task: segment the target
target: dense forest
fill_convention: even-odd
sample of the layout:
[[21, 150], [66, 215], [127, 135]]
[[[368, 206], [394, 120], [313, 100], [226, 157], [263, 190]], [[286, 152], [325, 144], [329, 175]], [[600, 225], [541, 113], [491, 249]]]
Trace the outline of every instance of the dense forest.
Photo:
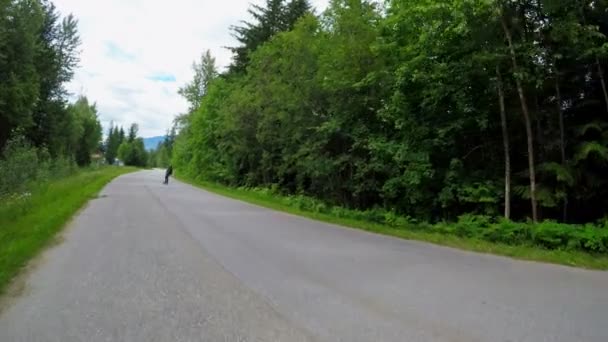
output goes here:
[[179, 91], [190, 103], [190, 111], [174, 121], [178, 134], [171, 148], [173, 164], [178, 173], [190, 178], [237, 186], [270, 187], [283, 193], [308, 195], [330, 204], [357, 209], [381, 208], [427, 221], [453, 220], [465, 213], [535, 220], [550, 219], [574, 223], [596, 221], [608, 215], [608, 92], [606, 82], [608, 63], [608, 0], [389, 0], [383, 3], [358, 0], [332, 0], [323, 14], [316, 14], [306, 0], [267, 0], [265, 5], [250, 8], [252, 20], [231, 28], [239, 46], [231, 48], [235, 57], [226, 72], [219, 73], [214, 58], [206, 52], [194, 66], [194, 79]]
[[[62, 16], [50, 0], [0, 0], [0, 197], [24, 191], [33, 183], [50, 178], [65, 176], [81, 167], [90, 165], [95, 157], [99, 163], [108, 146], [111, 154], [106, 154], [107, 163], [113, 164], [117, 155], [128, 165], [146, 166], [148, 156], [141, 143], [141, 138], [137, 138], [137, 125], [133, 124], [125, 138], [124, 130], [111, 127], [106, 143], [102, 143], [102, 130], [96, 105], [81, 95], [71, 104], [65, 85], [72, 79], [79, 62], [81, 40], [78, 33], [78, 22], [72, 15]], [[116, 129], [116, 134], [123, 132], [119, 145], [107, 145], [110, 141], [114, 144], [118, 136], [112, 132]]]
[[[70, 107], [67, 102], [67, 94], [64, 85], [72, 79], [74, 70], [79, 62], [79, 52], [80, 40], [77, 30], [77, 20], [71, 15], [62, 18], [52, 3], [44, 0], [34, 1], [17, 1], [1, 0], [0, 8], [0, 150], [4, 147], [11, 138], [17, 135], [23, 136], [36, 147], [45, 147], [52, 156], [72, 155], [83, 164], [88, 162], [89, 152], [98, 147], [98, 142], [101, 137], [99, 123], [96, 118], [96, 109], [84, 97]], [[99, 134], [96, 137], [89, 135], [93, 131]]]
[[149, 166], [155, 166], [155, 163], [149, 163], [150, 153], [145, 149], [144, 145], [143, 138], [138, 136], [139, 127], [138, 124], [134, 123], [130, 126], [126, 134], [123, 127], [116, 126], [112, 123], [110, 123], [107, 136], [103, 146], [104, 150], [105, 160], [107, 164], [114, 164], [118, 161], [120, 161], [125, 165], [142, 167]]

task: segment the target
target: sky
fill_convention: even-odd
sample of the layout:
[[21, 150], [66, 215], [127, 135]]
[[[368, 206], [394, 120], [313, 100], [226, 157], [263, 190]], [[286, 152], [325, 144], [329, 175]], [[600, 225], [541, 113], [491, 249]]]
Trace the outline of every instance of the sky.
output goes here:
[[[111, 121], [126, 128], [133, 122], [138, 123], [141, 137], [163, 135], [170, 126], [175, 115], [186, 112], [188, 103], [177, 93], [179, 87], [190, 81], [193, 76], [191, 65], [206, 49], [210, 50], [221, 70], [231, 62], [231, 53], [223, 47], [237, 44], [230, 34], [229, 27], [249, 18], [247, 11], [251, 3], [260, 4], [264, 0], [223, 0], [219, 1], [205, 0], [106, 0], [102, 1], [84, 0], [53, 0], [62, 15], [73, 13], [79, 22], [79, 32], [82, 40], [80, 66], [76, 71], [74, 79], [66, 86], [74, 98], [83, 94], [96, 104], [105, 135]], [[320, 11], [326, 7], [328, 0], [312, 0], [311, 4]]]

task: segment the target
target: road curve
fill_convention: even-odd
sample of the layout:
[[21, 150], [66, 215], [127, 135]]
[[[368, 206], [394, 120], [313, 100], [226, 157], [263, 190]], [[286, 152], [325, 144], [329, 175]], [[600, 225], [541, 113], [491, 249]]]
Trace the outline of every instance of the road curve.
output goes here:
[[25, 289], [15, 298], [5, 299], [0, 312], [0, 342], [62, 341], [410, 341], [608, 341], [608, 273], [513, 260], [376, 235], [317, 222], [224, 198], [175, 181], [167, 186], [162, 185], [162, 171], [144, 171], [120, 177], [107, 186], [75, 219], [63, 234], [63, 242], [47, 251], [24, 281]]

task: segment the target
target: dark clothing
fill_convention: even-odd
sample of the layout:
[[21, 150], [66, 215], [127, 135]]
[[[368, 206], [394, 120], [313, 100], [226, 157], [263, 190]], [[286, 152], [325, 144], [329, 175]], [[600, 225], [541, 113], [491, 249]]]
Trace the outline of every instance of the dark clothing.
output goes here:
[[169, 176], [173, 175], [172, 174], [172, 166], [169, 166], [166, 171], [165, 175], [165, 179], [164, 184], [168, 184]]

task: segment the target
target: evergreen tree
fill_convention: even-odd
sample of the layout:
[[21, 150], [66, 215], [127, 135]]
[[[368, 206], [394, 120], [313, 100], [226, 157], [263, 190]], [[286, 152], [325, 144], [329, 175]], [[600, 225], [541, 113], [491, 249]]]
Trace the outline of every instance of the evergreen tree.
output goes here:
[[277, 33], [290, 30], [300, 17], [308, 13], [311, 7], [307, 0], [294, 0], [287, 2], [284, 0], [266, 0], [265, 6], [253, 5], [248, 11], [255, 21], [251, 22], [243, 21], [241, 26], [232, 26], [233, 35], [240, 44], [240, 46], [229, 48], [234, 54], [233, 63], [230, 68], [231, 72], [243, 73], [249, 63], [250, 56], [260, 45], [269, 40]]
[[[252, 6], [253, 20], [233, 29], [240, 45], [234, 49], [234, 63], [228, 73], [211, 81], [194, 110], [178, 119], [179, 132], [173, 144], [172, 162], [184, 175], [233, 185], [274, 186], [287, 193], [304, 193], [329, 202], [364, 209], [380, 206], [423, 220], [452, 220], [465, 213], [500, 215], [517, 219], [555, 219], [586, 223], [607, 216], [608, 203], [608, 141], [605, 93], [608, 2], [571, 0], [549, 1], [530, 0], [520, 1], [451, 0], [440, 3], [426, 0], [389, 0], [385, 8], [379, 8], [376, 2], [360, 0], [332, 0], [322, 16], [297, 14], [310, 11], [304, 2], [269, 1], [263, 6]], [[291, 16], [287, 15], [290, 8], [303, 8]]]

